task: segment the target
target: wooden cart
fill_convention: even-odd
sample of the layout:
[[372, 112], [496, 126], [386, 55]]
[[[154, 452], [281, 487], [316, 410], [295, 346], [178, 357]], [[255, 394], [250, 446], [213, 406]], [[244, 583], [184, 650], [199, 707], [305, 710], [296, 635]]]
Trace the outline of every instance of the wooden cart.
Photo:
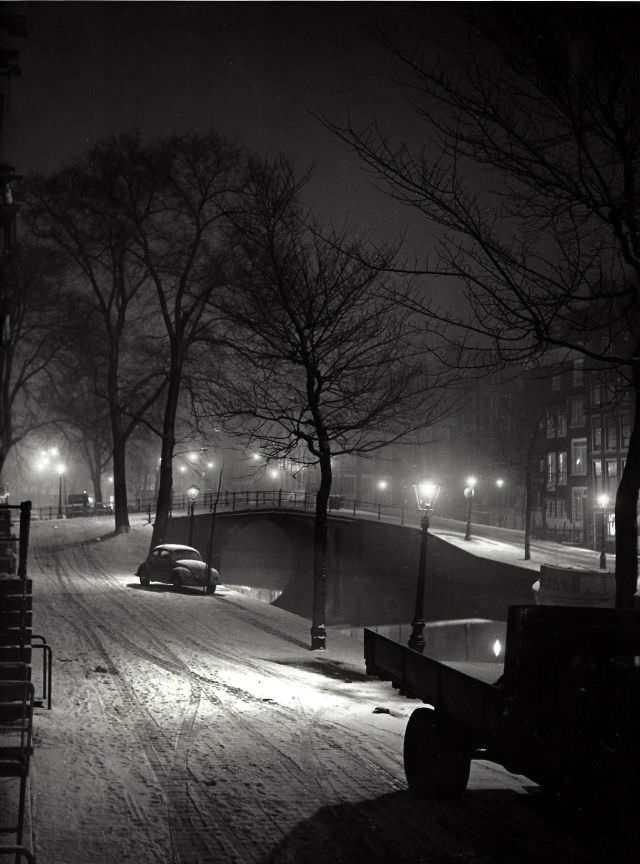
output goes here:
[[563, 800], [594, 801], [626, 812], [640, 800], [640, 611], [546, 606], [514, 606], [509, 608], [504, 669], [498, 679], [489, 684], [468, 673], [464, 664], [441, 663], [365, 628], [365, 657], [367, 673], [392, 682], [405, 696], [422, 700], [428, 706], [416, 709], [408, 721], [404, 740], [404, 765], [409, 788], [420, 797], [460, 795], [466, 787], [472, 758], [492, 761], [539, 784], [545, 793]]

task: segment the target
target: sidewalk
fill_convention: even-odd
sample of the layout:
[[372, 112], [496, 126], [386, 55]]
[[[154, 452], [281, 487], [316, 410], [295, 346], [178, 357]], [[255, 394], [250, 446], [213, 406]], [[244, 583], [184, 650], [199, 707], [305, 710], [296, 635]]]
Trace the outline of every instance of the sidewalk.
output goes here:
[[[600, 552], [591, 549], [537, 539], [530, 540], [530, 560], [524, 560], [524, 532], [520, 530], [481, 525], [472, 525], [471, 540], [464, 540], [465, 523], [455, 520], [436, 517], [431, 520], [430, 532], [448, 542], [470, 553], [481, 557], [504, 562], [528, 569], [539, 570], [541, 564], [551, 564], [564, 567], [572, 566], [595, 570], [599, 569]], [[615, 554], [606, 554], [607, 569], [613, 572], [615, 568]]]

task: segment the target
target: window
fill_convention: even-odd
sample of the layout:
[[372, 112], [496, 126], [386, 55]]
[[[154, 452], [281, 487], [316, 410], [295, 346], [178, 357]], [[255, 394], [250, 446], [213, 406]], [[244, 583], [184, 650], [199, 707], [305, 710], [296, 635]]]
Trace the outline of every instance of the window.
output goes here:
[[606, 464], [607, 474], [607, 479], [616, 479], [618, 475], [618, 467], [617, 460], [607, 460]]
[[586, 462], [587, 456], [587, 452], [586, 439], [573, 439], [571, 443], [571, 475], [586, 475], [587, 471], [587, 466]]
[[602, 402], [602, 387], [600, 382], [591, 384], [591, 402], [592, 406], [600, 406]]
[[599, 451], [603, 445], [603, 438], [602, 419], [599, 415], [593, 418], [592, 425], [592, 448]]
[[562, 437], [566, 436], [567, 432], [567, 418], [565, 413], [562, 412], [557, 414], [557, 437]]
[[631, 426], [630, 415], [628, 411], [624, 411], [621, 416], [621, 443], [622, 447], [626, 449], [628, 447], [631, 433]]
[[572, 427], [580, 426], [584, 425], [585, 420], [584, 407], [584, 398], [576, 398], [571, 400], [570, 407], [571, 414], [570, 417], [570, 423]]
[[607, 417], [606, 422], [606, 445], [607, 449], [614, 450], [618, 448], [618, 437], [617, 418], [613, 417]]
[[561, 386], [562, 376], [560, 372], [552, 376], [552, 381], [551, 386], [554, 391], [560, 390]]
[[567, 467], [567, 453], [565, 452], [558, 453], [557, 472], [557, 481], [558, 485], [567, 485], [567, 476], [568, 472]]
[[556, 453], [547, 453], [547, 489], [555, 489], [556, 484], [557, 466], [557, 460]]
[[553, 411], [548, 410], [546, 414], [546, 437], [550, 439], [555, 437], [555, 416]]
[[602, 475], [602, 459], [593, 459], [593, 472], [595, 478], [600, 478]]
[[587, 492], [586, 487], [573, 487], [571, 491], [571, 519], [574, 524], [581, 525], [583, 524], [584, 512], [584, 505]]

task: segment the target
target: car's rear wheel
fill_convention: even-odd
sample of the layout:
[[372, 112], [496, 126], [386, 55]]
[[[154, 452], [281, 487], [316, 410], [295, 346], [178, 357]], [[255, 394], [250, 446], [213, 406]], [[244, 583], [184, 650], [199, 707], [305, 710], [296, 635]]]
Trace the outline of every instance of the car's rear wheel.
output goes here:
[[206, 587], [206, 593], [209, 594], [214, 594], [217, 586], [215, 582], [210, 582]]
[[453, 798], [462, 794], [467, 785], [470, 768], [470, 751], [464, 732], [446, 715], [441, 712], [427, 708], [420, 708], [413, 711], [406, 727], [404, 741], [404, 766], [409, 788], [418, 797], [423, 798], [434, 797]]
[[146, 587], [150, 584], [150, 580], [147, 568], [143, 566], [138, 569], [138, 575], [140, 580], [140, 584], [145, 587]]
[[182, 589], [184, 582], [184, 574], [180, 571], [174, 571], [171, 576], [171, 580], [172, 586], [174, 591], [179, 591]]

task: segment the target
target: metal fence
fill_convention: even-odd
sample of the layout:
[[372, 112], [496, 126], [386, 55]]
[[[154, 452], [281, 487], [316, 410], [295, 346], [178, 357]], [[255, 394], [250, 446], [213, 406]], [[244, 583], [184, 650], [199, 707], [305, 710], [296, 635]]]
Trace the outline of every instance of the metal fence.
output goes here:
[[[174, 496], [171, 508], [171, 515], [195, 515], [213, 512], [214, 507], [218, 512], [237, 512], [260, 509], [284, 509], [311, 512], [315, 511], [316, 497], [314, 492], [256, 489], [252, 490], [221, 490], [219, 494], [215, 492], [207, 492], [194, 498], [184, 494]], [[415, 506], [394, 506], [381, 502], [371, 502], [331, 495], [329, 501], [329, 512], [333, 515], [342, 515], [402, 525], [419, 526], [420, 515]], [[567, 525], [561, 530], [548, 529], [544, 530], [539, 526], [532, 527], [532, 537], [560, 542], [570, 545], [589, 545], [594, 539], [581, 527]], [[523, 518], [514, 513], [497, 516], [494, 512], [479, 511], [473, 513], [473, 525], [504, 529], [505, 537], [512, 531], [522, 532]], [[156, 502], [154, 497], [139, 497], [129, 501], [129, 513], [146, 513], [149, 523], [154, 519]], [[45, 520], [61, 518], [59, 509], [53, 505], [32, 509], [32, 518]], [[465, 521], [460, 514], [437, 513], [432, 520], [434, 527], [441, 523]], [[62, 518], [98, 515], [111, 512], [105, 508], [99, 511], [89, 510], [82, 513], [63, 512]]]

